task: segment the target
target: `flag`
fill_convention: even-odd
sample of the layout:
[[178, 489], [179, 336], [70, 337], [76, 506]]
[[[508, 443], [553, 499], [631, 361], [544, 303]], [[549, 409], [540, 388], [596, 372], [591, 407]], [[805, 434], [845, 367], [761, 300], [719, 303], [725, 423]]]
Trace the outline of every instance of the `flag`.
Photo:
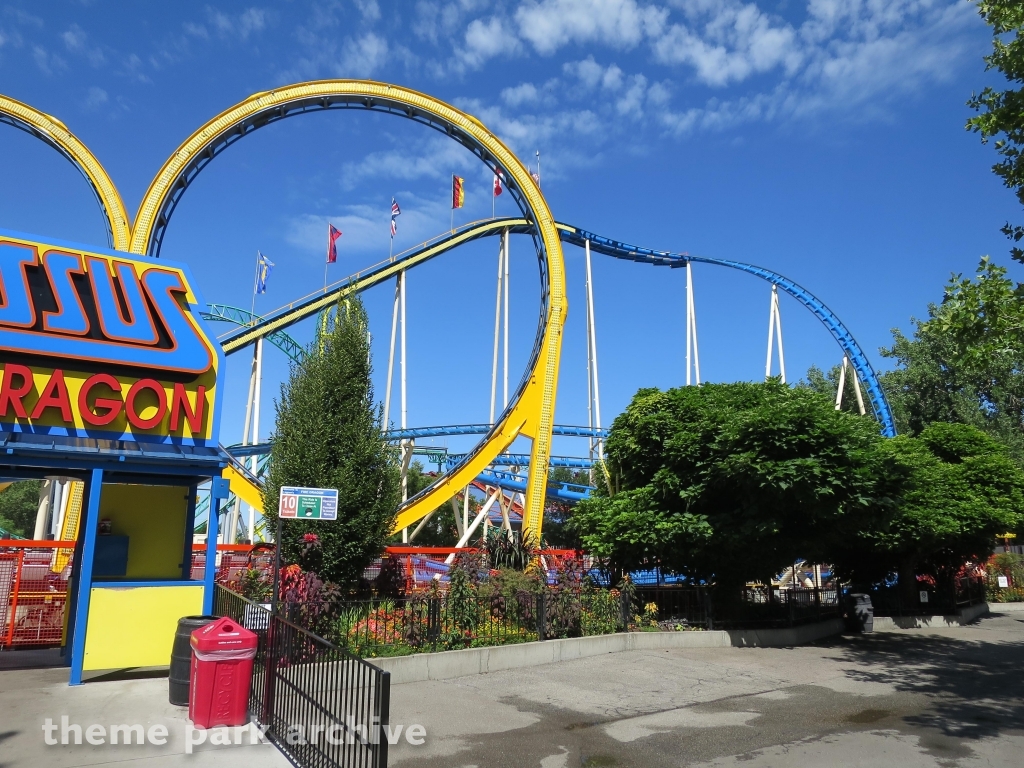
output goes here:
[[464, 182], [464, 178], [453, 175], [452, 178], [452, 209], [458, 209], [463, 207], [465, 197], [463, 184]]
[[494, 174], [493, 196], [496, 197], [501, 195], [503, 191], [501, 177], [501, 172], [499, 171]]
[[275, 265], [258, 250], [258, 255], [255, 286], [255, 294], [263, 294], [266, 292], [267, 282], [270, 272]]
[[540, 178], [539, 173], [535, 172], [531, 172], [531, 176], [539, 188], [540, 186]]
[[391, 234], [392, 240], [397, 232], [396, 217], [402, 213], [395, 199], [392, 197], [391, 214]]
[[329, 223], [329, 242], [327, 254], [327, 264], [335, 263], [337, 259], [337, 252], [336, 241], [343, 233], [339, 230]]

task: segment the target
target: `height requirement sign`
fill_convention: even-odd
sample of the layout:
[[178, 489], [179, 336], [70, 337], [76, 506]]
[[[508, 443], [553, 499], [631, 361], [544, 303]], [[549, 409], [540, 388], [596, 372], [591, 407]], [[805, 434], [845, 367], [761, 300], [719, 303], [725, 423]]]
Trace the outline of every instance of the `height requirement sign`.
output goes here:
[[325, 489], [281, 486], [280, 490], [279, 503], [279, 517], [293, 519], [336, 520], [338, 505], [338, 491], [334, 489]]

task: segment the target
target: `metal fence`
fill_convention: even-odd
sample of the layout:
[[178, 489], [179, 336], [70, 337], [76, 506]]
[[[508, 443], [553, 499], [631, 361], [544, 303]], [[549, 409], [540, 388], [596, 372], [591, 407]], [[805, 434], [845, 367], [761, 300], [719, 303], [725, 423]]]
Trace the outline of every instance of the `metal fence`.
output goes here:
[[68, 597], [68, 586], [74, 542], [42, 541], [0, 540], [0, 648], [57, 646], [63, 641], [65, 608]]
[[299, 768], [386, 768], [388, 748], [387, 730], [390, 706], [390, 674], [353, 655], [346, 650], [278, 615], [273, 615], [267, 606], [254, 603], [218, 585], [217, 590], [216, 613], [233, 619], [257, 634], [258, 642], [249, 700], [249, 708], [256, 722], [267, 729], [266, 736]]
[[986, 601], [986, 587], [984, 578], [977, 576], [963, 576], [950, 579], [933, 579], [919, 581], [912, 592], [902, 590], [898, 584], [876, 588], [870, 591], [875, 616], [893, 616], [952, 615], [960, 609]]
[[458, 597], [441, 590], [402, 597], [349, 599], [327, 602], [296, 602], [283, 604], [282, 612], [289, 620], [362, 657], [402, 656], [414, 653], [512, 644], [557, 638], [589, 636], [627, 631], [677, 631], [749, 627], [785, 627], [841, 616], [840, 593], [834, 589], [785, 589], [747, 588], [728, 599], [708, 587], [634, 587], [622, 590], [595, 588], [568, 589], [548, 586], [539, 590], [502, 593], [481, 589], [474, 594]]

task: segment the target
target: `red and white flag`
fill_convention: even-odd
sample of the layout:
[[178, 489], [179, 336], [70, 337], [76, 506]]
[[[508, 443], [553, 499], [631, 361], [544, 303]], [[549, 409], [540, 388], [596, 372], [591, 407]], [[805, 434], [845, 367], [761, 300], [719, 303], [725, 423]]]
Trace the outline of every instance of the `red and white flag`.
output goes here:
[[343, 233], [331, 224], [329, 224], [329, 242], [327, 254], [327, 264], [335, 263], [337, 259], [337, 252], [336, 241]]
[[501, 173], [499, 170], [494, 176], [493, 192], [493, 196], [496, 197], [501, 195], [503, 190], [502, 185], [501, 177]]

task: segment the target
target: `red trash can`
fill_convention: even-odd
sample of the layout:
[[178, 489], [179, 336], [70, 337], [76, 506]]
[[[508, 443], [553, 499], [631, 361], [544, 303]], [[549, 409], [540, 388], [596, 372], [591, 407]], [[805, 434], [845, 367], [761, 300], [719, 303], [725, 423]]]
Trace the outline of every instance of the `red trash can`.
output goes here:
[[191, 663], [191, 684], [189, 700], [189, 717], [195, 726], [205, 728], [244, 725], [248, 722], [248, 703], [253, 663], [257, 646], [257, 635], [228, 618], [220, 618], [191, 633], [192, 658]]

